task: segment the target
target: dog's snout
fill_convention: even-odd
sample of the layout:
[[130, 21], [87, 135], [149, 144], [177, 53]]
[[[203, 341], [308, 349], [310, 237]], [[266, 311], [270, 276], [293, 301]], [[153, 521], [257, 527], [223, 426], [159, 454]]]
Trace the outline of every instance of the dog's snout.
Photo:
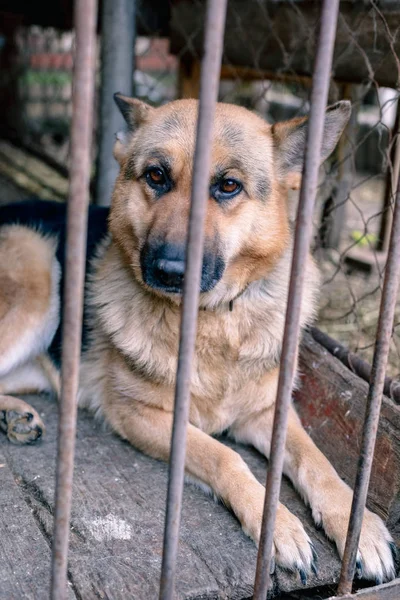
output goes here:
[[181, 288], [183, 284], [183, 280], [185, 268], [185, 262], [182, 260], [173, 260], [164, 258], [160, 258], [155, 261], [154, 276], [162, 284], [170, 288]]
[[[147, 241], [141, 252], [141, 269], [144, 282], [150, 287], [166, 293], [174, 293], [181, 294], [183, 290], [183, 285], [185, 270], [185, 244], [160, 243]], [[210, 290], [214, 287], [221, 277], [224, 269], [224, 263], [221, 257], [215, 252], [206, 251], [203, 257], [201, 284], [200, 291], [205, 292]]]

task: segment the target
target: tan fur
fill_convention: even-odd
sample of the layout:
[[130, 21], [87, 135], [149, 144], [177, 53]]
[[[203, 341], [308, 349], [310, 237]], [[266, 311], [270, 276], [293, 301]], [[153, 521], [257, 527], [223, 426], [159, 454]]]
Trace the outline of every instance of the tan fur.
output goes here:
[[[240, 107], [218, 104], [214, 123], [211, 182], [217, 170], [242, 182], [245, 190], [224, 204], [209, 197], [205, 228], [205, 249], [223, 258], [225, 267], [221, 278], [212, 289], [201, 294], [195, 356], [192, 367], [190, 416], [186, 463], [187, 473], [212, 489], [237, 516], [245, 532], [258, 544], [265, 491], [237, 453], [211, 436], [227, 430], [234, 439], [249, 443], [268, 457], [277, 384], [291, 260], [292, 234], [286, 205], [288, 188], [298, 188], [306, 119], [296, 120], [272, 128], [260, 118]], [[118, 434], [152, 457], [168, 460], [169, 455], [180, 320], [181, 295], [166, 293], [144, 282], [139, 252], [150, 239], [181, 245], [185, 243], [190, 200], [198, 102], [188, 100], [178, 101], [154, 110], [140, 102], [118, 96], [118, 102], [129, 125], [128, 134], [117, 137], [114, 153], [121, 167], [114, 191], [110, 216], [110, 236], [98, 252], [87, 298], [92, 312], [90, 347], [83, 359], [79, 403], [105, 419]], [[303, 430], [293, 407], [290, 412], [284, 471], [311, 507], [315, 521], [322, 525], [342, 556], [352, 493]], [[313, 548], [300, 520], [279, 504], [274, 539], [274, 554], [278, 565], [305, 573], [313, 567]], [[389, 544], [391, 538], [381, 519], [366, 510], [360, 544], [364, 576], [381, 581], [395, 576]], [[305, 283], [301, 312], [301, 328], [314, 317], [319, 279], [316, 266], [310, 256], [304, 266]], [[159, 163], [162, 154], [169, 162], [173, 186], [167, 194], [157, 198], [143, 176], [146, 167]], [[325, 157], [331, 152], [349, 116], [348, 106], [341, 104], [327, 113], [323, 153]]]
[[45, 238], [33, 230], [17, 225], [0, 227], [0, 423], [12, 442], [32, 442], [39, 438], [44, 431], [44, 426], [37, 412], [25, 402], [8, 394], [12, 393], [18, 395], [51, 389], [53, 385], [57, 386], [58, 374], [46, 352], [52, 340], [59, 322], [59, 305], [58, 288], [60, 272], [58, 264], [55, 258], [55, 241], [50, 238]]
[[[0, 228], [0, 288], [2, 292], [0, 299], [0, 318], [2, 322], [2, 334], [0, 340], [0, 359], [11, 358], [12, 348], [23, 341], [30, 346], [34, 332], [43, 332], [52, 317], [48, 314], [51, 309], [50, 304], [50, 299], [52, 292], [52, 272], [54, 261], [54, 247], [35, 232], [26, 228], [15, 225]], [[47, 338], [43, 340], [43, 349], [47, 348], [55, 332], [49, 332]], [[16, 355], [15, 360], [17, 365], [19, 361]], [[0, 361], [0, 374], [2, 369]]]

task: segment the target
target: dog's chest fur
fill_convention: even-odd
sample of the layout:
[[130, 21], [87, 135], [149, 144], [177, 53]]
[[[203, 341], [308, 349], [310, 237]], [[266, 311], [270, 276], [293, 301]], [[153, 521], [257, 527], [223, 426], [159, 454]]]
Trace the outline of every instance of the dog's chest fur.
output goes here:
[[[206, 430], [220, 430], [230, 425], [234, 413], [244, 407], [236, 406], [238, 393], [250, 383], [263, 381], [264, 375], [279, 365], [287, 291], [286, 280], [291, 257], [285, 255], [274, 273], [266, 280], [254, 282], [234, 303], [232, 312], [225, 306], [213, 311], [199, 311], [195, 358], [192, 368], [192, 399], [191, 420]], [[111, 243], [99, 258], [94, 273], [89, 300], [93, 313], [93, 340], [85, 361], [94, 365], [112, 344], [113, 351], [107, 359], [107, 365], [118, 357], [114, 381], [119, 379], [121, 387], [129, 388], [129, 397], [136, 389], [137, 401], [159, 405], [166, 409], [172, 408], [179, 339], [180, 309], [177, 305], [146, 292], [133, 277], [131, 269], [122, 262], [118, 249]], [[315, 285], [309, 285], [302, 312], [302, 324], [308, 321], [313, 311]], [[315, 281], [315, 267], [310, 261], [309, 278]], [[156, 385], [159, 390], [153, 395], [147, 388]], [[121, 358], [125, 364], [121, 375]], [[241, 402], [251, 400], [243, 397]]]

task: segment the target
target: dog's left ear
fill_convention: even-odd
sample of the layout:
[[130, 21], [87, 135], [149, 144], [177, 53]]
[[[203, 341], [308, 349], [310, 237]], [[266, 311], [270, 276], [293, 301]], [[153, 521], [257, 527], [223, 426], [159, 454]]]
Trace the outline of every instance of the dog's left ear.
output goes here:
[[137, 128], [149, 118], [154, 109], [149, 105], [144, 102], [137, 99], [125, 96], [118, 92], [114, 94], [114, 100], [123, 117], [127, 124], [127, 132], [120, 132], [116, 133], [116, 140], [113, 151], [114, 155], [118, 162], [121, 162], [125, 156], [126, 152], [126, 148], [130, 138], [130, 135], [135, 132]]
[[[272, 133], [277, 154], [278, 166], [282, 176], [286, 177], [291, 173], [298, 173], [302, 171], [304, 159], [304, 154], [308, 124], [308, 117], [304, 117], [276, 124], [272, 127]], [[350, 117], [351, 111], [351, 103], [348, 101], [341, 101], [327, 108], [325, 119], [321, 155], [321, 164], [327, 159], [334, 149]]]

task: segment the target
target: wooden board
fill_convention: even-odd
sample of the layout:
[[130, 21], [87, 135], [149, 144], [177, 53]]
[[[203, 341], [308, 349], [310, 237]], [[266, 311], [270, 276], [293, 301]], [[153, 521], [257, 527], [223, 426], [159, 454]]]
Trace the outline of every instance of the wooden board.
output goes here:
[[[161, 558], [167, 476], [167, 469], [164, 463], [148, 458], [98, 425], [86, 413], [80, 413], [76, 452], [69, 564], [69, 581], [78, 598], [124, 600], [129, 597], [150, 600], [157, 598]], [[256, 547], [244, 534], [238, 522], [222, 505], [216, 503], [193, 485], [185, 485], [178, 567], [177, 599], [211, 598], [243, 599], [251, 597], [256, 561]], [[43, 570], [41, 579], [45, 584], [48, 573], [48, 542], [52, 533], [55, 458], [56, 450], [56, 406], [50, 399], [34, 397], [31, 401], [43, 416], [47, 426], [47, 435], [39, 445], [19, 447], [10, 444], [1, 435], [0, 446], [4, 460], [18, 483], [6, 491], [6, 486], [0, 487], [0, 503], [12, 505], [14, 493], [25, 499], [27, 510], [33, 509], [37, 526], [36, 540], [30, 535], [23, 568], [31, 572], [37, 556], [43, 556]], [[324, 585], [338, 578], [339, 562], [334, 548], [312, 524], [309, 512], [286, 480], [282, 488], [281, 500], [301, 518], [317, 549], [320, 565], [319, 576], [310, 578], [307, 586]], [[256, 452], [241, 446], [239, 450], [257, 477], [264, 483], [266, 474], [266, 461]], [[275, 579], [276, 590], [291, 590], [302, 587], [298, 577], [279, 571]], [[18, 583], [21, 571], [15, 572], [3, 564], [8, 581]], [[15, 541], [10, 539], [7, 544], [11, 554], [20, 536], [26, 533], [15, 532]], [[4, 596], [0, 585], [0, 600], [9, 600], [10, 596]], [[30, 595], [20, 594], [17, 599], [24, 600]]]
[[[4, 455], [0, 451], [0, 599], [5, 600], [48, 600], [49, 596], [50, 551], [49, 540], [43, 535], [40, 527], [35, 517], [35, 508], [16, 482]], [[71, 588], [68, 597], [71, 599], [76, 597]]]
[[[343, 596], [342, 595], [341, 600], [397, 600], [400, 596], [400, 580], [395, 580], [397, 581], [390, 582], [386, 584], [382, 584], [377, 586], [372, 589], [368, 589], [362, 590], [354, 594]], [[327, 600], [337, 600], [337, 597], [332, 597]]]
[[[307, 431], [316, 443], [334, 465], [342, 478], [350, 485], [354, 483], [368, 388], [368, 384], [355, 375], [312, 338], [311, 334], [305, 334], [300, 357], [301, 387], [295, 396], [295, 403]], [[369, 506], [383, 518], [388, 519], [388, 523], [398, 545], [400, 545], [400, 407], [384, 396], [369, 490]]]

